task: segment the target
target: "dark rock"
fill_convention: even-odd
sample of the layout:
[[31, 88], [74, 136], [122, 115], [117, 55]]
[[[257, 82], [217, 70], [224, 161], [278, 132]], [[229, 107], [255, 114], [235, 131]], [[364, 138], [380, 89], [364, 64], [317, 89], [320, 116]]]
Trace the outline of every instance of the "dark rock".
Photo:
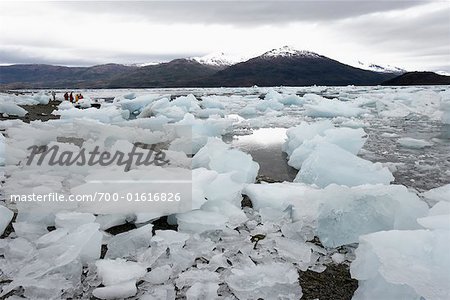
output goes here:
[[437, 74], [433, 72], [408, 72], [392, 79], [386, 81], [382, 83], [382, 85], [393, 86], [398, 86], [419, 85], [450, 85], [450, 76], [446, 76]]

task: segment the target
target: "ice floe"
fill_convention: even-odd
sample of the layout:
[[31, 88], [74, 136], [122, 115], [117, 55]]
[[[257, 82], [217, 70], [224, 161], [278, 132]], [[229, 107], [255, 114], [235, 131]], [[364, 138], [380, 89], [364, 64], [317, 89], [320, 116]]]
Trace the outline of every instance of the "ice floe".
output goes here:
[[[292, 87], [254, 88], [84, 91], [85, 99], [76, 105], [63, 101], [53, 113], [61, 118], [47, 122], [35, 121], [28, 124], [18, 120], [0, 121], [2, 133], [0, 153], [2, 200], [7, 200], [3, 190], [13, 193], [75, 192], [92, 193], [100, 188], [89, 183], [99, 179], [120, 180], [172, 179], [185, 171], [191, 184], [189, 208], [175, 213], [171, 210], [135, 210], [127, 204], [113, 213], [85, 210], [81, 203], [65, 203], [43, 213], [33, 213], [31, 204], [5, 202], [0, 205], [0, 232], [5, 234], [0, 241], [1, 297], [40, 299], [80, 298], [199, 299], [299, 299], [303, 295], [299, 281], [304, 271], [323, 272], [331, 263], [351, 266], [352, 277], [360, 282], [353, 299], [446, 299], [450, 297], [448, 247], [450, 219], [448, 172], [435, 179], [448, 184], [419, 194], [399, 184], [397, 174], [406, 168], [404, 163], [384, 154], [393, 149], [422, 165], [426, 150], [446, 147], [445, 127], [449, 120], [448, 91], [432, 87]], [[81, 167], [68, 170], [67, 166], [48, 166], [48, 157], [40, 167], [36, 163], [26, 166], [27, 148], [34, 145], [57, 146], [62, 150], [79, 153], [81, 148], [129, 152], [135, 144], [156, 144], [166, 150], [169, 165], [145, 169], [133, 163], [127, 173], [113, 168], [92, 169]], [[282, 127], [280, 131], [273, 131], [278, 145], [286, 133], [287, 139], [279, 149], [287, 154], [286, 163], [299, 170], [294, 182], [265, 183], [256, 156], [230, 145], [233, 134], [244, 134], [261, 127]], [[0, 95], [0, 113], [5, 117], [24, 116], [27, 112], [18, 105], [48, 104], [50, 96], [44, 92], [32, 95]], [[437, 133], [433, 139], [421, 134], [416, 137], [402, 132], [404, 122], [430, 122]], [[110, 192], [117, 192], [131, 188], [112, 183], [106, 183], [101, 187]], [[113, 92], [114, 101], [102, 101], [100, 109], [88, 106]], [[151, 189], [146, 182], [132, 188], [142, 193]], [[269, 145], [261, 143], [258, 151]]]

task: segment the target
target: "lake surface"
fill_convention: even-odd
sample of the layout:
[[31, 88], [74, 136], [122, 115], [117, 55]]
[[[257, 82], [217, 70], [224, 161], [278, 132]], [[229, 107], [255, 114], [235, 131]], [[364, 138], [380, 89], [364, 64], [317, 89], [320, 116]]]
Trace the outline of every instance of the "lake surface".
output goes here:
[[259, 174], [262, 175], [267, 176], [275, 180], [284, 181], [292, 181], [295, 177], [298, 171], [287, 164], [287, 155], [282, 150], [282, 146], [285, 141], [287, 128], [261, 128], [253, 131], [253, 133], [249, 135], [234, 136], [231, 142], [232, 146], [240, 149], [251, 155], [255, 161], [259, 163], [260, 167]]

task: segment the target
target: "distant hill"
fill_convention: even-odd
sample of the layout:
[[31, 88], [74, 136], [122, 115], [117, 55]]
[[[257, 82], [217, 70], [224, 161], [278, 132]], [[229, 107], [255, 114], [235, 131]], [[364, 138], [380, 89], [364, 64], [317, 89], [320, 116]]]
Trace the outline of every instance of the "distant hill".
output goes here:
[[[214, 65], [202, 64], [194, 60], [184, 59], [176, 59], [167, 63], [163, 63], [155, 65], [144, 66], [121, 74], [114, 77], [105, 87], [111, 88], [130, 87], [130, 88], [159, 87], [175, 87], [192, 86], [193, 81], [207, 78], [221, 69], [221, 68]], [[201, 80], [197, 83], [201, 86]]]
[[382, 85], [395, 86], [420, 85], [450, 85], [450, 76], [446, 76], [437, 74], [433, 72], [408, 72], [392, 79], [386, 81], [382, 83]]
[[288, 47], [283, 47], [279, 49], [274, 49], [262, 55], [244, 62], [233, 65], [217, 73], [211, 77], [207, 84], [210, 86], [249, 86], [253, 85], [266, 86], [286, 85], [291, 86], [320, 85], [375, 85], [397, 76], [390, 73], [382, 73], [359, 69], [344, 64], [313, 52], [296, 50]]
[[103, 88], [114, 77], [120, 74], [131, 72], [139, 67], [119, 65], [121, 64], [108, 64], [89, 67], [73, 67], [57, 66], [41, 64], [18, 64], [20, 65], [0, 66], [0, 85], [6, 88], [76, 88], [80, 87]]

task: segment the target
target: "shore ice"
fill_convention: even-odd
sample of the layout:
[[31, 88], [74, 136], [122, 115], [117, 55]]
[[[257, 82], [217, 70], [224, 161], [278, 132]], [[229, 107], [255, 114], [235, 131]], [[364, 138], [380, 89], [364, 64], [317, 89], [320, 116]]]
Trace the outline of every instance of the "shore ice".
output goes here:
[[[143, 215], [92, 218], [90, 214], [60, 213], [51, 220], [19, 213], [14, 224], [17, 232], [1, 242], [0, 249], [6, 256], [0, 263], [6, 277], [14, 280], [3, 287], [3, 293], [22, 286], [26, 297], [60, 298], [63, 290], [69, 293], [80, 283], [82, 268], [96, 262], [117, 262], [124, 258], [133, 258], [139, 262], [125, 261], [139, 268], [143, 281], [139, 286], [140, 298], [185, 296], [189, 299], [216, 297], [224, 282], [229, 283], [231, 290], [244, 298], [259, 295], [266, 298], [275, 298], [286, 294], [286, 298], [299, 299], [301, 295], [297, 271], [312, 268], [316, 255], [305, 242], [318, 235], [326, 247], [333, 247], [361, 240], [360, 251], [351, 272], [361, 281], [355, 300], [376, 297], [423, 297], [431, 299], [449, 298], [443, 282], [448, 279], [440, 267], [449, 268], [443, 245], [450, 238], [442, 232], [448, 227], [448, 189], [444, 187], [423, 194], [427, 200], [439, 201], [426, 216], [426, 206], [404, 188], [388, 185], [393, 176], [378, 165], [358, 159], [355, 155], [361, 147], [365, 138], [362, 130], [354, 131], [334, 127], [333, 123], [357, 127], [362, 124], [356, 117], [373, 110], [386, 117], [420, 112], [426, 107], [420, 97], [409, 99], [410, 89], [392, 98], [379, 99], [385, 91], [375, 91], [375, 96], [357, 100], [352, 104], [348, 93], [339, 93], [349, 101], [327, 100], [310, 92], [325, 91], [324, 86], [299, 89], [308, 93], [300, 97], [287, 88], [267, 92], [264, 100], [252, 103], [258, 96], [222, 96], [198, 101], [193, 95], [177, 97], [173, 102], [167, 95], [138, 97], [134, 92], [113, 104], [106, 104], [99, 110], [75, 110], [69, 105], [59, 107], [63, 120], [28, 125], [6, 121], [8, 138], [23, 146], [52, 143], [59, 136], [69, 132], [82, 139], [99, 138], [113, 145], [116, 140], [127, 141], [128, 146], [143, 139], [149, 142], [161, 141], [167, 127], [188, 125], [195, 130], [199, 145], [203, 146], [211, 135], [218, 137], [230, 132], [237, 122], [217, 116], [199, 120], [212, 114], [247, 112], [259, 117], [250, 120], [240, 119], [240, 126], [284, 124], [288, 127], [299, 123], [298, 113], [312, 116], [339, 117], [333, 120], [303, 123], [288, 130], [288, 140], [283, 148], [293, 159], [302, 145], [309, 155], [299, 156], [302, 163], [319, 150], [325, 140], [333, 145], [305, 169], [315, 175], [307, 178], [318, 186], [301, 183], [252, 184], [258, 171], [252, 158], [219, 142], [217, 148], [206, 149], [192, 160], [196, 165], [193, 188], [196, 201], [192, 211], [176, 215], [180, 232], [158, 231], [152, 236], [152, 226]], [[95, 289], [94, 296], [105, 299], [137, 295], [136, 276], [126, 277]], [[36, 180], [34, 188], [44, 182], [54, 182], [59, 188], [65, 176], [63, 172], [37, 178], [31, 171], [27, 176], [18, 172], [12, 174], [12, 178], [21, 182]], [[434, 93], [421, 93], [433, 103], [423, 114], [446, 120], [447, 105], [441, 99], [441, 109]], [[145, 223], [137, 229], [112, 237], [99, 230], [126, 222]], [[254, 209], [240, 210], [241, 190], [250, 197]], [[49, 98], [43, 94], [37, 99], [16, 98], [21, 104], [44, 102]], [[255, 251], [249, 238], [256, 234], [266, 234]], [[127, 275], [126, 268], [116, 263], [110, 274]], [[191, 162], [185, 155], [180, 156], [174, 153], [172, 157], [185, 167]], [[101, 243], [108, 244], [107, 260], [99, 260]], [[352, 186], [371, 181], [385, 184], [349, 187], [328, 184], [335, 182]], [[70, 183], [81, 183], [85, 175], [78, 174]], [[343, 257], [334, 253], [332, 260], [342, 263]], [[161, 271], [160, 281], [149, 273]], [[178, 282], [183, 289], [175, 291], [174, 282]], [[47, 226], [56, 225], [56, 230], [48, 232]], [[417, 260], [417, 267], [405, 264]], [[324, 109], [325, 103], [331, 103], [331, 108]], [[8, 221], [10, 212], [2, 213]], [[94, 288], [100, 283], [91, 279]], [[373, 230], [390, 230], [372, 234]], [[217, 268], [225, 269], [218, 276]], [[105, 129], [108, 134], [98, 136]], [[139, 117], [129, 121], [131, 115]], [[208, 272], [197, 273], [202, 268]], [[10, 167], [12, 160], [5, 163]]]

